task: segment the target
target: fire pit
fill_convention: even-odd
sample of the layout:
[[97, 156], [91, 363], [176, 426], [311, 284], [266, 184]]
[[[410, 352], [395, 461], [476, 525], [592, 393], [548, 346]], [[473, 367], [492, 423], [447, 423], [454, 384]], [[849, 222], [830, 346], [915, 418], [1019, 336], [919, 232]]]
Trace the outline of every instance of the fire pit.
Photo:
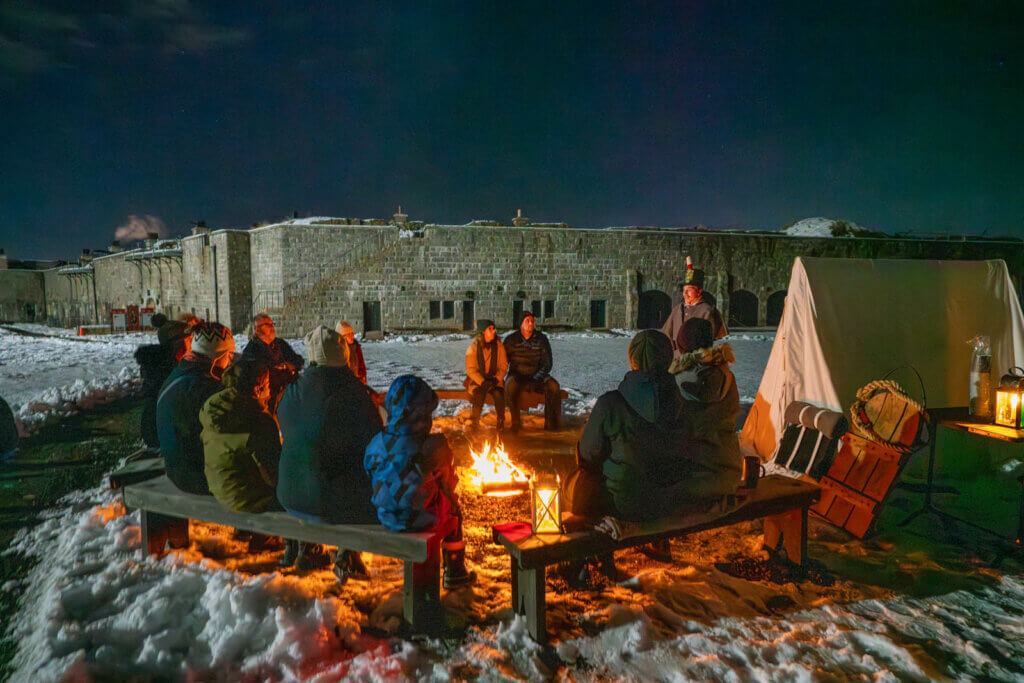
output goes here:
[[530, 475], [524, 472], [510, 461], [503, 445], [497, 441], [493, 446], [486, 441], [480, 452], [470, 447], [472, 463], [463, 469], [463, 477], [471, 487], [481, 494], [491, 496], [510, 496], [524, 493], [529, 490]]

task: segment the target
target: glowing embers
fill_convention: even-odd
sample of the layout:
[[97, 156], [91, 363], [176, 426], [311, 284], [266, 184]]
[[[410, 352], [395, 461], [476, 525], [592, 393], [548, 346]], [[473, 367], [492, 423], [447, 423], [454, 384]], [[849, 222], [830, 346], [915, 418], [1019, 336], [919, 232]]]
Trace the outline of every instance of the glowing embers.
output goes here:
[[493, 447], [486, 441], [481, 451], [470, 448], [472, 463], [469, 467], [463, 469], [463, 476], [473, 488], [481, 494], [495, 496], [506, 496], [519, 494], [528, 491], [530, 476], [511, 463], [502, 444], [498, 442]]

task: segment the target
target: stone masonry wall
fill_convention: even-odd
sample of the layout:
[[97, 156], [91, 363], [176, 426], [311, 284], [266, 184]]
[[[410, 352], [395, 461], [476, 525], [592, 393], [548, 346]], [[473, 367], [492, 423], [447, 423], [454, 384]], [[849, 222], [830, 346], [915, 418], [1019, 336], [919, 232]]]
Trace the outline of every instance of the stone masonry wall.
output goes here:
[[46, 314], [43, 273], [39, 271], [12, 269], [0, 269], [0, 322], [33, 322], [44, 320]]
[[219, 322], [228, 326], [234, 331], [242, 331], [247, 325], [252, 300], [251, 285], [249, 232], [244, 231], [220, 230], [209, 234], [195, 235], [181, 239], [185, 298], [184, 307], [202, 319]]

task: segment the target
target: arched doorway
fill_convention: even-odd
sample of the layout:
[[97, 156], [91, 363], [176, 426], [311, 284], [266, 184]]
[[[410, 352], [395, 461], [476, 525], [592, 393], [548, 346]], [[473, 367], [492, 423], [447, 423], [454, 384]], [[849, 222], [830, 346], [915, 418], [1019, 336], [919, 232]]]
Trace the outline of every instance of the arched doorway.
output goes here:
[[777, 326], [780, 324], [784, 308], [787, 293], [785, 289], [770, 294], [766, 303], [766, 324], [770, 326]]
[[658, 290], [649, 290], [640, 293], [636, 326], [638, 329], [661, 328], [670, 314], [672, 309], [671, 297], [665, 292]]
[[758, 299], [756, 295], [749, 291], [740, 289], [730, 293], [729, 302], [729, 321], [728, 325], [731, 327], [753, 327], [757, 326], [758, 318]]

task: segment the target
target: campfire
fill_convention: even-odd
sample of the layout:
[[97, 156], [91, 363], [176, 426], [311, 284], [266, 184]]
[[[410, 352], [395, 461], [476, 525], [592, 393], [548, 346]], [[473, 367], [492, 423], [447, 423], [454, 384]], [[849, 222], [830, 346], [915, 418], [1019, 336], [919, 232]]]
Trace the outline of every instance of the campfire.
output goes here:
[[471, 447], [472, 464], [463, 471], [468, 483], [481, 494], [493, 496], [509, 496], [523, 493], [529, 490], [529, 482], [530, 476], [511, 463], [503, 445], [498, 441], [493, 447], [489, 442], [485, 442], [483, 448], [479, 451]]

